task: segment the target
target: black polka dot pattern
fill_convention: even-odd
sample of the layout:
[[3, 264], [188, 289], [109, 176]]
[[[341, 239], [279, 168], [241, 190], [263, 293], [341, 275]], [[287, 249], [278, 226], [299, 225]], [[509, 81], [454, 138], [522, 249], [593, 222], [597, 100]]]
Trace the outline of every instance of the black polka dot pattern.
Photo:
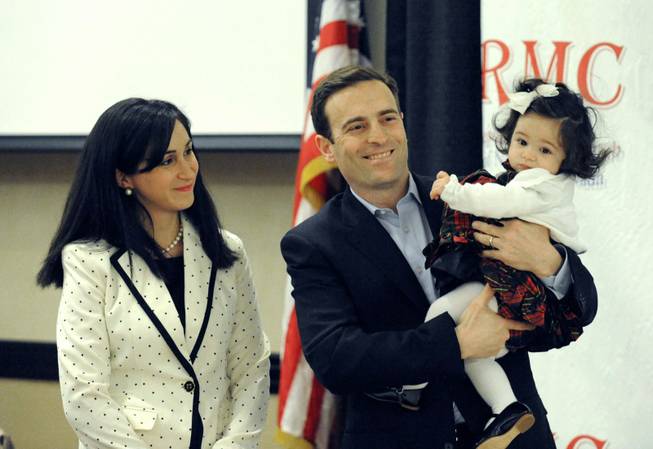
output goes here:
[[[199, 394], [199, 408], [204, 430], [202, 448], [258, 448], [266, 416], [269, 385], [269, 344], [262, 330], [247, 257], [240, 238], [223, 230], [225, 241], [240, 256], [231, 268], [217, 271], [211, 310], [207, 328], [192, 366], [197, 385], [136, 300], [109, 261], [116, 250], [105, 242], [73, 243], [63, 249], [64, 282], [57, 323], [57, 341], [61, 390], [66, 417], [77, 434], [82, 448], [154, 448], [187, 449], [190, 441], [194, 395]], [[207, 305], [211, 265], [191, 224], [184, 218], [184, 252], [186, 327], [185, 332], [165, 284], [151, 273], [142, 259], [136, 255], [122, 254], [118, 262], [171, 337], [178, 350], [190, 363], [190, 353], [197, 342]]]

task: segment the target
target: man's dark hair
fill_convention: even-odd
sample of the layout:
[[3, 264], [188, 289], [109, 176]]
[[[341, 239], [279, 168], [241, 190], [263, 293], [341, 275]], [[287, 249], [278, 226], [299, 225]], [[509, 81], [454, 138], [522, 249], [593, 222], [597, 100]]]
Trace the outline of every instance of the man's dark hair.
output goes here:
[[332, 72], [318, 84], [313, 96], [311, 108], [311, 115], [314, 128], [317, 134], [321, 135], [332, 141], [332, 131], [327, 117], [325, 111], [325, 106], [329, 98], [337, 92], [362, 81], [370, 81], [375, 80], [384, 83], [391, 91], [395, 99], [398, 111], [400, 110], [398, 91], [398, 87], [396, 81], [390, 76], [377, 71], [371, 68], [353, 65], [341, 68]]
[[[575, 175], [581, 178], [592, 178], [597, 172], [609, 154], [609, 150], [594, 151], [596, 111], [590, 107], [584, 105], [582, 97], [572, 91], [563, 83], [555, 83], [558, 90], [558, 95], [553, 97], [537, 96], [532, 102], [525, 113], [531, 112], [554, 119], [561, 119], [560, 134], [561, 140], [565, 154], [565, 158], [559, 172]], [[500, 119], [498, 114], [493, 118], [493, 123], [500, 136], [495, 143], [499, 151], [506, 155], [518, 120], [522, 115], [514, 110], [510, 110], [510, 114], [505, 123], [499, 125]], [[515, 88], [515, 92], [530, 92], [545, 83], [542, 79], [534, 78], [521, 81]]]

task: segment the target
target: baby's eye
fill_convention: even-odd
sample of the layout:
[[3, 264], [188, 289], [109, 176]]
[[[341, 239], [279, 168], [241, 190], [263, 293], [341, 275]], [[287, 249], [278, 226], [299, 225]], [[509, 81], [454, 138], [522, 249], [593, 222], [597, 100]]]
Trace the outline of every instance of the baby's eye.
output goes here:
[[519, 138], [517, 140], [518, 144], [523, 146], [527, 145], [527, 141], [525, 139]]
[[551, 150], [547, 148], [541, 148], [540, 150], [542, 154], [552, 154]]

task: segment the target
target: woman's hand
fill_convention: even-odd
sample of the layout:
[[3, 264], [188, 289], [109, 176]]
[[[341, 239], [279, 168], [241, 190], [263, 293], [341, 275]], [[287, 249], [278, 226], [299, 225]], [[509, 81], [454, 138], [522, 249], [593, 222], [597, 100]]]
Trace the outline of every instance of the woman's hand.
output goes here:
[[556, 274], [562, 263], [562, 258], [550, 241], [548, 228], [537, 224], [525, 222], [518, 219], [502, 220], [503, 226], [497, 226], [479, 221], [473, 221], [472, 226], [477, 232], [473, 235], [478, 242], [491, 248], [482, 252], [482, 256], [498, 260], [516, 269], [531, 272], [540, 278], [544, 278]]

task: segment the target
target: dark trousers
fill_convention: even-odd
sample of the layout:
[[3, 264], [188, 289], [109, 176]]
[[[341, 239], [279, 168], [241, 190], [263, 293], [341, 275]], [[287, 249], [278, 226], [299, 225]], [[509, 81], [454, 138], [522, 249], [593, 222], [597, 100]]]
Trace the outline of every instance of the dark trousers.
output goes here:
[[474, 449], [476, 439], [478, 435], [473, 434], [467, 427], [464, 423], [462, 424], [457, 424], [455, 428], [456, 440], [454, 449]]

